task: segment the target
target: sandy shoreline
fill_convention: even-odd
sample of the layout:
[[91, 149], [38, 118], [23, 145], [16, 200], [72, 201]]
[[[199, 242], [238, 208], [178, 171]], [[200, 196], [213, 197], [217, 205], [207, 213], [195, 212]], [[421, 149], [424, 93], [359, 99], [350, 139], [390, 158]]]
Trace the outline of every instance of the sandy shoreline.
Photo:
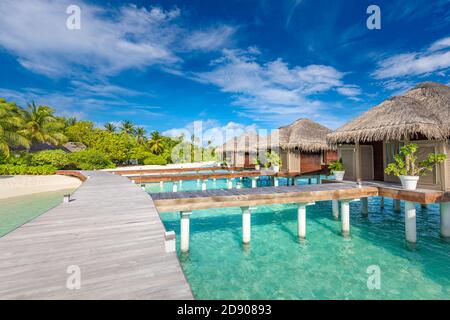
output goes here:
[[15, 176], [0, 176], [0, 199], [4, 199], [12, 197], [22, 196], [30, 194], [68, 189], [74, 189], [79, 187], [82, 183], [79, 179], [72, 177], [57, 175], [40, 176], [26, 175], [19, 175]]

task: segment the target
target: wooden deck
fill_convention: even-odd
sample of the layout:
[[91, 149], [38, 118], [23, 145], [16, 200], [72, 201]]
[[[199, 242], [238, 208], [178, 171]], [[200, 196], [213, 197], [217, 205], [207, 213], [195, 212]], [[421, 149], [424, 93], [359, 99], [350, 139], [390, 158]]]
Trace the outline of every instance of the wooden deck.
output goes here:
[[[193, 299], [192, 293], [175, 253], [165, 253], [163, 239], [164, 227], [151, 199], [140, 187], [133, 184], [125, 177], [97, 171], [85, 173], [91, 177], [73, 194], [71, 203], [64, 203], [1, 238], [0, 239], [0, 299]], [[66, 269], [72, 265], [78, 266], [81, 271], [81, 288], [70, 290], [65, 286], [69, 275]]]
[[274, 187], [267, 187], [236, 189], [223, 190], [223, 189], [200, 191], [191, 191], [172, 193], [173, 192], [159, 193], [152, 193], [151, 196], [159, 212], [187, 211], [203, 209], [240, 206], [254, 206], [275, 204], [298, 203], [305, 203], [317, 201], [334, 200], [342, 200], [353, 199], [378, 195], [378, 190], [376, 187], [366, 186], [362, 188], [358, 188], [355, 184], [320, 184], [318, 185], [309, 185]]
[[141, 183], [170, 182], [176, 181], [197, 180], [197, 179], [204, 180], [216, 178], [217, 179], [221, 179], [248, 178], [267, 177], [290, 178], [303, 176], [306, 177], [316, 176], [320, 173], [315, 173], [303, 174], [299, 172], [280, 172], [276, 173], [270, 170], [262, 170], [258, 171], [252, 170], [244, 170], [246, 171], [226, 172], [198, 173], [174, 174], [147, 175], [143, 174], [127, 175], [127, 177], [136, 183]]
[[[419, 188], [413, 191], [403, 189], [400, 184], [396, 183], [379, 181], [363, 181], [362, 184], [364, 186], [372, 186], [378, 188], [378, 195], [389, 198], [400, 200], [413, 202], [421, 204], [429, 204], [443, 202], [450, 202], [450, 192], [428, 189]], [[323, 180], [322, 182], [326, 184], [332, 183], [333, 184], [340, 184], [355, 185], [355, 182], [349, 181], [338, 182], [334, 180]]]
[[207, 171], [216, 171], [221, 170], [238, 171], [252, 169], [248, 167], [233, 167], [216, 166], [212, 167], [207, 167], [185, 168], [174, 168], [152, 169], [128, 169], [116, 170], [118, 169], [113, 170], [109, 170], [109, 172], [116, 174], [125, 176], [130, 175], [140, 175], [163, 174], [167, 174], [167, 173], [171, 174], [191, 172], [197, 173]]

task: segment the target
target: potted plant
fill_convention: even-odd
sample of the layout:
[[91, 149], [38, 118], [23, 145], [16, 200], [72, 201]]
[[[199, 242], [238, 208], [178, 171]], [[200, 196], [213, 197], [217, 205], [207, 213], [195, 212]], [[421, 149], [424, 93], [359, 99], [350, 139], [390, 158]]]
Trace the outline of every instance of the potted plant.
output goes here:
[[260, 158], [257, 158], [255, 164], [255, 170], [258, 170], [259, 171], [261, 167], [261, 163], [259, 159]]
[[267, 163], [271, 165], [272, 169], [275, 173], [278, 173], [282, 163], [280, 156], [274, 151], [271, 151], [266, 153]]
[[343, 180], [345, 173], [345, 169], [344, 167], [342, 158], [341, 158], [338, 160], [332, 161], [328, 168], [330, 171], [334, 176], [336, 181], [343, 181]]
[[427, 159], [417, 163], [417, 158], [416, 154], [418, 147], [416, 144], [407, 144], [400, 148], [400, 152], [394, 158], [395, 162], [388, 164], [385, 170], [386, 175], [391, 173], [400, 178], [403, 188], [409, 190], [415, 190], [420, 176], [424, 176], [433, 170], [434, 166], [446, 160], [446, 154], [438, 154], [432, 153], [428, 154]]

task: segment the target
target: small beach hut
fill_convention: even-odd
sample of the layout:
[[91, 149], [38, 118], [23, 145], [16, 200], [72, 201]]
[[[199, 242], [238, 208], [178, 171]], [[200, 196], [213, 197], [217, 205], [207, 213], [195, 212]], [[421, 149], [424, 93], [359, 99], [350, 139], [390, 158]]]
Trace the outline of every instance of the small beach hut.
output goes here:
[[238, 167], [251, 168], [256, 164], [257, 155], [258, 151], [258, 146], [260, 137], [256, 133], [252, 132], [247, 132], [238, 137], [234, 137], [221, 146], [216, 149], [216, 153], [221, 155], [223, 160], [225, 160], [229, 165]]
[[[282, 170], [289, 173], [302, 173], [300, 174], [319, 172], [332, 161], [337, 159], [337, 153], [335, 149], [326, 142], [326, 137], [332, 130], [308, 118], [300, 118], [291, 124], [278, 128], [278, 134], [279, 152], [283, 163]], [[273, 140], [277, 139], [271, 139], [273, 146]]]
[[[424, 159], [429, 153], [445, 153], [449, 156], [450, 118], [450, 87], [446, 85], [432, 82], [426, 82], [420, 84], [403, 94], [389, 98], [378, 105], [365, 112], [327, 136], [328, 142], [337, 145], [339, 154], [343, 159], [346, 173], [344, 179], [353, 180], [359, 179], [397, 182], [398, 178], [384, 173], [387, 164], [393, 161], [394, 155], [398, 153], [401, 146], [406, 143], [413, 142], [419, 146], [418, 160]], [[431, 174], [418, 180], [420, 186], [434, 189], [450, 190], [450, 160], [448, 156], [446, 161], [435, 168]]]

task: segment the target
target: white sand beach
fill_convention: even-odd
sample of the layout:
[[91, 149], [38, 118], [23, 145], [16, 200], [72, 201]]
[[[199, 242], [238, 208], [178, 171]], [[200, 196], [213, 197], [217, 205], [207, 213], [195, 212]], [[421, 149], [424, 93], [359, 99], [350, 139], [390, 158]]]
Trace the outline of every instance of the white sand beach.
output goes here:
[[82, 182], [79, 179], [72, 177], [57, 175], [48, 175], [44, 176], [30, 175], [19, 175], [15, 176], [0, 176], [0, 199], [2, 199], [30, 194], [53, 191], [68, 189], [74, 189], [80, 186]]

